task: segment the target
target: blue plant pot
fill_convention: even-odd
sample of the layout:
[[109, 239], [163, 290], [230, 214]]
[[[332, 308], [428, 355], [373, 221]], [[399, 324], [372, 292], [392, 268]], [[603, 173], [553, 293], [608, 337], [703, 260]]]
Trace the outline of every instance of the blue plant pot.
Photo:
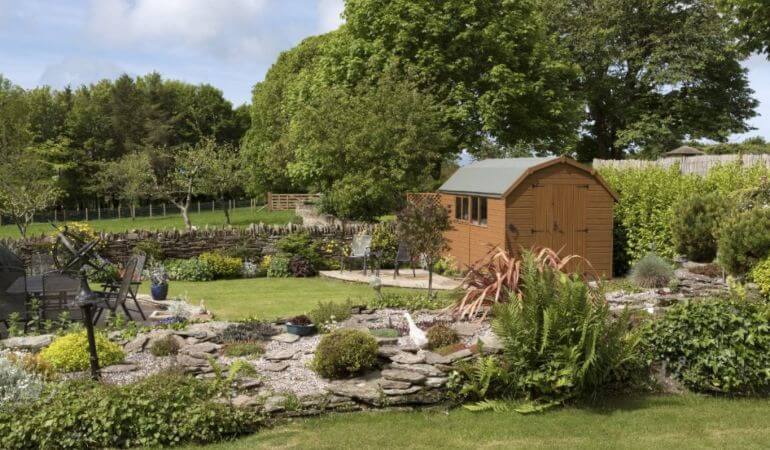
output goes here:
[[296, 325], [288, 323], [286, 325], [288, 333], [300, 336], [310, 336], [316, 332], [316, 327], [314, 324], [308, 325]]
[[151, 291], [151, 295], [154, 300], [166, 300], [168, 293], [168, 284], [161, 284], [159, 285], [151, 285], [150, 289]]

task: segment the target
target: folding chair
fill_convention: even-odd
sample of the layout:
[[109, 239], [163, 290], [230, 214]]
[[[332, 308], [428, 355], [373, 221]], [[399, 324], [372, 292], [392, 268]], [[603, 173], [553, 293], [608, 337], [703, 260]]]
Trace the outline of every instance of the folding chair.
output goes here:
[[358, 260], [363, 260], [363, 273], [365, 276], [367, 272], [368, 260], [371, 255], [371, 243], [372, 239], [371, 235], [355, 235], [351, 244], [351, 250], [350, 255], [341, 257], [340, 266], [340, 272], [342, 272], [344, 268], [343, 261]]
[[416, 277], [416, 273], [414, 265], [414, 261], [411, 255], [407, 246], [403, 243], [399, 243], [397, 252], [394, 263], [394, 269], [393, 278], [395, 279], [399, 274], [399, 264], [402, 262], [408, 262], [413, 272], [413, 277]]

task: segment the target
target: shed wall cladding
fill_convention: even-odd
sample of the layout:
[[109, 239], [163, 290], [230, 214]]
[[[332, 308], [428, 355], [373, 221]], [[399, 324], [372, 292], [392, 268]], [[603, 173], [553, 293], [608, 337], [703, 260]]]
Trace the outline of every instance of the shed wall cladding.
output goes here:
[[574, 254], [581, 255], [590, 262], [592, 270], [584, 263], [574, 263], [570, 269], [579, 269], [607, 277], [612, 275], [612, 239], [614, 199], [597, 177], [563, 159], [554, 164], [535, 171], [521, 180], [514, 189], [497, 196], [487, 196], [487, 224], [473, 223], [471, 216], [457, 218], [457, 198], [467, 198], [470, 206], [474, 194], [458, 192], [441, 192], [441, 203], [449, 210], [453, 223], [453, 230], [447, 232], [451, 255], [462, 265], [471, 265], [482, 259], [492, 247], [503, 247], [513, 252], [536, 247], [548, 247], [561, 251], [561, 255]]

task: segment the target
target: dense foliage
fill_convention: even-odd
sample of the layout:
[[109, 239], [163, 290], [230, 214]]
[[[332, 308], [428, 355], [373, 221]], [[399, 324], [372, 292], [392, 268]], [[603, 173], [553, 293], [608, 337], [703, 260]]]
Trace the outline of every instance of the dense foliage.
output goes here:
[[[40, 352], [40, 359], [49, 364], [55, 369], [62, 372], [70, 372], [86, 370], [89, 366], [89, 346], [85, 330], [68, 334], [55, 339], [53, 343]], [[111, 341], [104, 335], [96, 332], [95, 340], [99, 362], [102, 367], [111, 365], [121, 362], [125, 356], [121, 346]]]
[[272, 255], [269, 259], [269, 263], [267, 269], [267, 276], [270, 277], [280, 278], [287, 277], [291, 275], [290, 266], [290, 256], [285, 254], [278, 254], [276, 255]]
[[428, 270], [428, 295], [433, 296], [432, 287], [434, 264], [439, 260], [449, 247], [448, 241], [445, 233], [452, 228], [448, 212], [443, 206], [435, 202], [427, 201], [423, 202], [409, 202], [406, 206], [398, 215], [396, 227], [396, 234], [399, 241], [407, 247], [411, 255], [420, 255], [424, 260]]
[[767, 393], [770, 389], [770, 313], [767, 305], [743, 300], [731, 300], [715, 299], [711, 300], [685, 302], [674, 306], [660, 319], [655, 321], [648, 335], [657, 359], [665, 361], [667, 370], [691, 389], [703, 392], [727, 394], [754, 394]]
[[671, 225], [677, 252], [684, 255], [690, 260], [698, 262], [710, 262], [715, 259], [717, 248], [717, 238], [718, 228], [722, 219], [729, 210], [725, 200], [719, 192], [712, 192], [704, 195], [697, 194], [683, 200], [673, 208], [677, 212]]
[[639, 286], [649, 288], [661, 288], [667, 286], [674, 276], [674, 270], [671, 264], [655, 253], [649, 253], [635, 263], [631, 271], [631, 279]]
[[439, 323], [429, 327], [426, 333], [428, 340], [428, 347], [431, 349], [436, 349], [454, 344], [459, 342], [460, 338], [457, 332], [447, 324]]
[[43, 380], [37, 374], [28, 372], [2, 355], [0, 355], [0, 411], [10, 407], [12, 403], [26, 401], [31, 401], [37, 399], [43, 391], [44, 385]]
[[199, 261], [209, 267], [212, 273], [214, 279], [224, 279], [240, 277], [243, 265], [243, 260], [239, 258], [225, 255], [220, 252], [205, 252], [198, 256]]
[[310, 261], [301, 255], [293, 255], [289, 263], [289, 269], [293, 277], [311, 277], [317, 274], [316, 269]]
[[352, 302], [350, 300], [336, 303], [331, 301], [327, 302], [319, 301], [317, 305], [308, 315], [312, 319], [313, 323], [317, 325], [322, 332], [334, 329], [338, 323], [348, 319], [351, 315]]
[[236, 342], [252, 342], [267, 339], [279, 333], [279, 330], [267, 321], [255, 319], [251, 319], [243, 322], [228, 325], [221, 335], [221, 341], [225, 343]]
[[378, 345], [376, 340], [369, 332], [352, 329], [338, 329], [323, 336], [316, 349], [312, 365], [314, 370], [323, 377], [331, 379], [345, 378], [357, 375], [375, 367], [377, 360]]
[[726, 219], [720, 229], [718, 240], [718, 259], [721, 265], [730, 273], [734, 275], [742, 275], [748, 273], [751, 268], [770, 254], [770, 209], [757, 208], [748, 211], [736, 213]]
[[766, 298], [770, 298], [770, 258], [766, 258], [754, 266], [750, 272], [750, 276], [753, 282], [756, 283], [760, 291]]
[[410, 311], [415, 311], [423, 309], [430, 310], [437, 310], [448, 306], [450, 301], [444, 297], [434, 296], [429, 296], [425, 294], [403, 294], [392, 292], [386, 292], [369, 300], [368, 305], [370, 308], [379, 309], [385, 308], [406, 309]]
[[176, 259], [168, 260], [164, 263], [167, 274], [170, 280], [177, 281], [209, 281], [214, 279], [213, 269], [209, 264], [202, 260], [197, 258], [191, 258], [189, 259]]
[[220, 390], [214, 383], [176, 374], [163, 374], [150, 377], [137, 383], [119, 387], [90, 382], [68, 382], [55, 387], [38, 401], [22, 404], [11, 410], [0, 413], [0, 448], [27, 449], [40, 448], [65, 449], [148, 447], [176, 445], [183, 443], [207, 443], [229, 438], [256, 430], [260, 420], [251, 412], [235, 408], [228, 404], [214, 401]]

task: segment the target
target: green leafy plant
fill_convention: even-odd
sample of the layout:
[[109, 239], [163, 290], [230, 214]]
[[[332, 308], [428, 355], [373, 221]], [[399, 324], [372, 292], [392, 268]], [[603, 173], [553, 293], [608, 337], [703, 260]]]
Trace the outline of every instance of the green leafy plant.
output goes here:
[[387, 292], [368, 301], [369, 308], [378, 309], [386, 308], [405, 309], [412, 311], [424, 309], [429, 310], [435, 310], [445, 308], [451, 302], [448, 299], [436, 296], [430, 297], [425, 294], [403, 294]]
[[758, 263], [767, 257], [770, 252], [770, 209], [756, 208], [748, 211], [736, 213], [727, 218], [720, 229], [718, 240], [718, 259], [721, 265], [732, 275], [743, 275], [747, 273]]
[[225, 345], [223, 349], [223, 355], [230, 357], [254, 357], [262, 355], [265, 350], [263, 345], [258, 342], [232, 342]]
[[430, 349], [435, 349], [451, 345], [459, 342], [460, 338], [456, 331], [446, 324], [438, 323], [429, 328], [426, 333], [428, 340], [428, 345]]
[[345, 378], [359, 374], [376, 367], [378, 345], [376, 339], [370, 334], [364, 331], [349, 329], [339, 329], [323, 336], [317, 347], [312, 364], [314, 370], [323, 377], [331, 379]]
[[757, 264], [750, 272], [751, 279], [756, 283], [760, 291], [766, 298], [770, 296], [770, 258], [766, 258]]
[[[85, 370], [89, 367], [88, 339], [86, 333], [82, 331], [68, 334], [58, 338], [49, 346], [40, 352], [40, 358], [51, 365], [55, 369], [62, 372], [71, 372]], [[125, 355], [121, 347], [111, 341], [101, 333], [97, 333], [95, 337], [98, 358], [101, 366], [112, 365], [122, 361]]]
[[152, 355], [156, 357], [163, 357], [175, 355], [179, 352], [179, 344], [173, 336], [169, 335], [159, 339], [154, 340], [150, 346], [149, 350]]
[[0, 355], [0, 410], [7, 408], [9, 404], [17, 402], [27, 402], [38, 398], [43, 391], [44, 383], [41, 377], [35, 373], [27, 370], [22, 366], [14, 363]]
[[230, 438], [256, 430], [261, 421], [255, 413], [213, 400], [221, 393], [215, 383], [175, 373], [154, 375], [137, 383], [121, 386], [114, 386], [92, 382], [71, 381], [53, 389], [38, 401], [23, 403], [14, 408], [0, 412], [0, 448], [70, 448], [75, 449], [98, 448], [155, 447], [193, 443], [202, 444]]
[[206, 252], [199, 255], [198, 259], [203, 263], [209, 266], [211, 270], [214, 279], [227, 279], [240, 277], [243, 266], [243, 260], [236, 257], [227, 256], [219, 252]]
[[649, 253], [634, 264], [631, 273], [631, 278], [637, 285], [648, 288], [659, 288], [666, 287], [674, 276], [674, 271], [671, 265], [661, 257], [654, 253]]
[[294, 277], [310, 277], [316, 275], [316, 270], [311, 261], [310, 261], [301, 255], [293, 255], [289, 263], [289, 269], [291, 273]]
[[303, 257], [315, 267], [319, 266], [320, 260], [319, 245], [307, 232], [298, 232], [289, 234], [280, 239], [276, 244], [279, 251], [286, 254], [291, 258], [291, 256], [299, 255]]
[[713, 300], [688, 301], [675, 305], [660, 319], [654, 322], [649, 331], [648, 336], [655, 358], [666, 362], [666, 369], [676, 378], [695, 391], [724, 394], [736, 394], [740, 395], [763, 394], [770, 392], [770, 312], [766, 304], [737, 299], [728, 300], [712, 299]]
[[398, 248], [398, 239], [396, 235], [395, 229], [392, 223], [377, 223], [372, 230], [371, 253], [379, 255], [382, 267], [390, 267], [395, 259]]
[[189, 259], [175, 259], [166, 261], [165, 266], [166, 272], [170, 280], [177, 281], [210, 281], [214, 279], [214, 273], [212, 267], [207, 263], [197, 258]]
[[287, 277], [291, 275], [289, 264], [290, 264], [290, 258], [286, 255], [279, 254], [277, 255], [273, 255], [269, 260], [269, 266], [267, 270], [267, 276], [274, 278], [283, 278]]
[[461, 271], [456, 260], [451, 256], [442, 256], [434, 265], [434, 271], [439, 274], [449, 277], [453, 277], [461, 275]]
[[255, 318], [246, 320], [242, 322], [229, 325], [221, 334], [220, 341], [225, 343], [232, 342], [244, 342], [264, 340], [281, 332], [269, 322]]
[[685, 256], [690, 260], [698, 262], [710, 262], [715, 259], [717, 248], [717, 234], [719, 225], [723, 217], [727, 214], [728, 208], [724, 198], [719, 192], [712, 192], [704, 195], [696, 194], [681, 201], [675, 206], [676, 214], [671, 225], [673, 235], [677, 251]]
[[348, 301], [336, 303], [331, 301], [327, 302], [319, 301], [316, 306], [308, 315], [317, 326], [321, 332], [328, 331], [334, 328], [336, 324], [349, 318], [351, 315], [352, 301]]
[[143, 253], [148, 259], [150, 264], [162, 262], [165, 258], [165, 254], [161, 245], [157, 240], [143, 240], [137, 243], [134, 248], [134, 252]]

